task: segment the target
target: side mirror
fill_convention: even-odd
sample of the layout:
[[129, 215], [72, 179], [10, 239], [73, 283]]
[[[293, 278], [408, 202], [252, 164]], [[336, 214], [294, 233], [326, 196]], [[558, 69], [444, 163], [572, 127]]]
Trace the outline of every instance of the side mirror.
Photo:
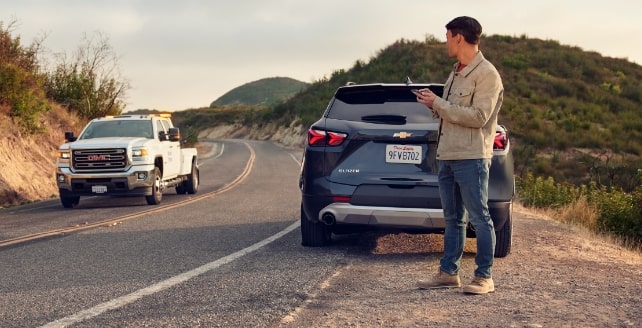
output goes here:
[[69, 131], [68, 131], [64, 133], [64, 137], [67, 143], [68, 142], [72, 142], [77, 140], [77, 137], [75, 137], [73, 132]]
[[172, 141], [180, 141], [180, 133], [179, 128], [174, 127], [169, 129], [169, 140]]

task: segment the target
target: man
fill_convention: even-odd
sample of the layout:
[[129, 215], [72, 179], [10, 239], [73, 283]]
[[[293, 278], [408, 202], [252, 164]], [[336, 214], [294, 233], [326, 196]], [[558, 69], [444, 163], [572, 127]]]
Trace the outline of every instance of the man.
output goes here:
[[427, 89], [421, 89], [417, 96], [417, 101], [426, 105], [441, 121], [437, 157], [439, 164], [438, 176], [440, 195], [446, 223], [444, 238], [444, 252], [438, 272], [431, 281], [419, 281], [418, 285], [419, 289], [446, 288], [456, 288], [461, 287], [459, 272], [466, 236], [466, 222], [464, 214], [468, 212], [468, 217], [476, 232], [477, 246], [475, 277], [470, 284], [463, 287], [463, 292], [471, 294], [485, 294], [495, 290], [491, 272], [494, 258], [495, 234], [487, 203], [489, 170], [493, 152], [493, 145], [497, 122], [497, 116], [503, 100], [503, 87], [500, 75], [494, 66], [484, 58], [478, 47], [482, 31], [482, 27], [476, 19], [464, 16], [454, 19], [446, 25], [446, 42], [449, 56], [458, 60], [445, 84], [443, 98], [435, 95]]

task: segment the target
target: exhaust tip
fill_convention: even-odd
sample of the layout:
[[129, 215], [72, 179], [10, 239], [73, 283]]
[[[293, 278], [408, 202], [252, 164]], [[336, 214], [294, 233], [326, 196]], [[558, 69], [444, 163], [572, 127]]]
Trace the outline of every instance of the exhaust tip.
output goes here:
[[321, 220], [323, 223], [329, 226], [333, 225], [336, 223], [336, 219], [334, 215], [330, 213], [326, 213], [322, 216]]

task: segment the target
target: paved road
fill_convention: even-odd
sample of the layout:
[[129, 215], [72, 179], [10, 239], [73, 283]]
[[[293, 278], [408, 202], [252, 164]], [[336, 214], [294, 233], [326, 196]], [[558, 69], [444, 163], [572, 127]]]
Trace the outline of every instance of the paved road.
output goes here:
[[[201, 161], [201, 187], [196, 196], [221, 188], [239, 176], [254, 151], [255, 157], [249, 176], [227, 191], [189, 204], [142, 216], [107, 227], [102, 227], [7, 247], [0, 248], [0, 327], [75, 326], [79, 327], [150, 326], [252, 327], [276, 325], [304, 301], [341, 262], [344, 254], [340, 247], [321, 250], [302, 248], [298, 228], [300, 193], [297, 186], [300, 152], [285, 149], [268, 142], [220, 141], [209, 156]], [[96, 198], [81, 198], [80, 208], [65, 210], [54, 200], [3, 210], [0, 214], [0, 240], [30, 233], [121, 216], [149, 209], [143, 198]], [[164, 196], [162, 205], [175, 203], [191, 196], [176, 195], [171, 191]]]
[[[507, 327], [583, 327], [640, 326], [642, 319], [640, 308], [642, 257], [550, 220], [515, 211], [513, 253], [496, 261], [496, 293], [470, 298], [454, 290], [418, 291], [414, 283], [429, 276], [437, 266], [442, 249], [441, 235], [388, 235], [334, 236], [334, 245], [323, 248], [302, 248], [298, 229], [300, 194], [297, 186], [300, 153], [266, 142], [231, 140], [218, 142], [201, 162], [201, 186], [197, 195], [176, 195], [169, 191], [160, 206], [173, 205], [153, 213], [141, 213], [150, 209], [143, 198], [83, 198], [78, 209], [64, 210], [57, 199], [0, 211], [0, 241], [49, 229], [80, 225], [141, 212], [136, 218], [116, 224], [0, 248], [0, 327], [371, 327], [494, 326]], [[469, 280], [474, 267], [474, 243], [471, 239], [462, 263], [464, 281]], [[248, 163], [252, 164], [248, 175], [240, 179]], [[185, 201], [196, 200], [179, 207]]]

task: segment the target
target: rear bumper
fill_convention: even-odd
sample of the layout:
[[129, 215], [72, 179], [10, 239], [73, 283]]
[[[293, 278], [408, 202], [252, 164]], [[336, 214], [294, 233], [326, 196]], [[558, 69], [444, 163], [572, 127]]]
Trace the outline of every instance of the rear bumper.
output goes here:
[[[340, 225], [352, 225], [395, 229], [420, 230], [443, 230], [445, 227], [445, 221], [442, 209], [417, 208], [383, 207], [373, 206], [357, 206], [347, 203], [330, 203], [317, 211], [313, 210], [314, 213], [308, 213], [307, 217], [311, 220]], [[489, 211], [496, 231], [502, 230], [504, 226], [511, 214], [512, 205], [512, 201], [488, 202]], [[304, 208], [307, 207], [304, 201]]]
[[409, 208], [387, 207], [356, 206], [346, 203], [332, 203], [322, 209], [319, 213], [318, 220], [323, 220], [324, 216], [331, 215], [337, 224], [366, 225], [371, 226], [395, 228], [440, 229], [446, 228], [442, 209]]

